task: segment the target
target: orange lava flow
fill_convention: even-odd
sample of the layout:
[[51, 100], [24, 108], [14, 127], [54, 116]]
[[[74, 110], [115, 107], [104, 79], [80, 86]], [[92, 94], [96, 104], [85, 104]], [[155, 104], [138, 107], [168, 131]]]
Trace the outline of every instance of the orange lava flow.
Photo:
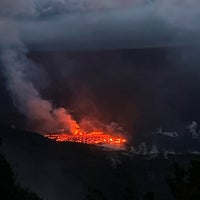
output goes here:
[[124, 145], [127, 141], [124, 137], [120, 136], [113, 136], [107, 133], [105, 133], [101, 131], [96, 131], [88, 133], [77, 132], [73, 134], [64, 133], [60, 132], [62, 133], [45, 134], [45, 138], [46, 137], [50, 139], [55, 140], [59, 142], [72, 142], [89, 144], [102, 145], [106, 145], [106, 144], [115, 146], [120, 145]]

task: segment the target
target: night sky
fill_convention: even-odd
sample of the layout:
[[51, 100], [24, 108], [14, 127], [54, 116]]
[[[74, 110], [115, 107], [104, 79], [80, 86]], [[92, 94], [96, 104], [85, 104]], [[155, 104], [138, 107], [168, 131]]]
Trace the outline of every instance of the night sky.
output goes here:
[[[46, 0], [42, 2], [35, 0], [25, 1], [20, 0], [14, 1], [0, 1], [1, 22], [0, 27], [0, 35], [1, 53], [7, 48], [24, 48], [23, 53], [36, 67], [24, 67], [28, 81], [30, 81], [39, 92], [42, 98], [49, 100], [57, 107], [65, 107], [77, 121], [84, 117], [95, 118], [105, 123], [116, 122], [122, 126], [131, 136], [140, 133], [153, 130], [158, 127], [162, 126], [169, 130], [179, 129], [194, 120], [200, 121], [199, 94], [200, 72], [198, 68], [200, 63], [199, 54], [199, 36], [200, 29], [198, 17], [200, 13], [199, 4], [197, 0], [187, 1], [172, 0], [167, 2], [159, 1], [103, 1], [99, 2], [87, 0], [81, 1], [66, 1]], [[16, 99], [18, 92], [10, 93], [8, 84], [9, 76], [3, 68], [1, 72], [0, 90], [1, 94], [0, 117], [3, 123], [13, 123], [20, 126], [28, 126], [26, 115]], [[5, 65], [2, 60], [1, 65]]]
[[[76, 51], [72, 52], [67, 51], [35, 52], [30, 52], [28, 57], [38, 64], [43, 76], [32, 77], [44, 97], [51, 100], [58, 106], [63, 106], [68, 109], [77, 120], [83, 117], [89, 117], [96, 118], [105, 123], [116, 122], [122, 126], [131, 134], [135, 134], [135, 132], [151, 131], [161, 126], [170, 130], [182, 128], [193, 120], [197, 121], [200, 119], [198, 103], [200, 99], [199, 90], [200, 73], [198, 69], [199, 60], [198, 55], [192, 54], [198, 51], [193, 47], [184, 47], [180, 48], [154, 48], [127, 50]], [[1, 118], [15, 124], [20, 123], [24, 124], [24, 117], [20, 114], [21, 118], [16, 117], [19, 112], [13, 105], [13, 102], [5, 88], [5, 82], [2, 77], [1, 86]]]

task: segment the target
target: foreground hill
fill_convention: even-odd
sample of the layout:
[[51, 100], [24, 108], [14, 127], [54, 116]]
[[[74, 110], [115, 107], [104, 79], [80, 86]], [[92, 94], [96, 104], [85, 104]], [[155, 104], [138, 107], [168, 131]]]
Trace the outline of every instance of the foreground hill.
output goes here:
[[154, 192], [155, 199], [173, 200], [166, 179], [172, 173], [171, 166], [173, 161], [178, 162], [185, 166], [190, 162], [192, 155], [173, 155], [167, 160], [162, 157], [150, 160], [141, 155], [131, 155], [127, 152], [122, 152], [104, 151], [92, 145], [77, 144], [71, 143], [59, 143], [48, 139], [38, 134], [16, 129], [9, 126], [0, 126], [0, 136], [2, 139], [2, 145], [1, 150], [5, 155], [16, 175], [16, 179], [19, 180], [20, 184], [29, 188], [44, 199], [53, 200], [62, 200], [67, 199], [71, 200], [90, 199], [107, 199], [111, 200], [138, 199], [143, 199], [146, 192]]

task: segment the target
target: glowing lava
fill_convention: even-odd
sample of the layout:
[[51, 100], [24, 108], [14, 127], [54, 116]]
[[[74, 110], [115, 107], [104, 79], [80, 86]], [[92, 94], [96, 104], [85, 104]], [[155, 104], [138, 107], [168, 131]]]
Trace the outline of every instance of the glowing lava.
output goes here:
[[79, 131], [72, 134], [65, 133], [64, 134], [62, 130], [59, 134], [59, 132], [51, 134], [45, 134], [45, 137], [55, 140], [59, 142], [72, 142], [89, 144], [102, 145], [109, 145], [115, 147], [123, 146], [127, 141], [124, 137], [120, 136], [113, 136], [107, 133], [105, 133], [101, 131], [85, 132], [83, 132]]

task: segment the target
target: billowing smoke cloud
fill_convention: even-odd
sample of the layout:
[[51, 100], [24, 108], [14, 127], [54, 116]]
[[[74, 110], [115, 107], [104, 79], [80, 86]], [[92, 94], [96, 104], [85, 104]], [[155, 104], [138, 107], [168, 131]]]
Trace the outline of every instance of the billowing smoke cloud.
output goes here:
[[[56, 109], [51, 102], [43, 100], [32, 80], [27, 77], [31, 76], [25, 73], [30, 70], [30, 64], [33, 70], [35, 65], [29, 61], [26, 56], [26, 51], [21, 46], [25, 45], [29, 49], [43, 49], [47, 50], [52, 49], [77, 49], [98, 48], [102, 49], [111, 48], [134, 48], [191, 44], [199, 42], [200, 31], [199, 24], [200, 6], [198, 0], [172, 0], [168, 1], [148, 0], [127, 1], [119, 0], [100, 1], [88, 0], [46, 0], [42, 1], [38, 0], [1, 0], [0, 5], [0, 44], [2, 48], [2, 55], [4, 67], [4, 71], [8, 79], [9, 89], [12, 93], [18, 108], [33, 121], [37, 118], [44, 122], [45, 128], [49, 124], [56, 127], [63, 123], [61, 115], [65, 115], [65, 110]], [[40, 116], [42, 112], [38, 113], [36, 109], [37, 105], [43, 109], [45, 114]], [[15, 49], [4, 49], [11, 45], [19, 46]], [[30, 107], [36, 108], [32, 111]], [[17, 77], [10, 74], [17, 74]], [[65, 125], [70, 128], [69, 124]], [[70, 115], [66, 117], [70, 119]], [[22, 88], [20, 84], [24, 85]]]
[[1, 47], [1, 59], [3, 68], [3, 72], [7, 80], [7, 87], [10, 92], [15, 104], [19, 111], [25, 115], [38, 131], [50, 130], [51, 129], [65, 128], [72, 132], [78, 128], [78, 126], [66, 109], [62, 108], [57, 108], [49, 101], [43, 99], [40, 94], [39, 91], [34, 84], [31, 78], [30, 71], [31, 71], [37, 74], [38, 70], [34, 63], [29, 60], [26, 55], [27, 51], [23, 43], [20, 39], [21, 33], [18, 27], [18, 23], [14, 17], [15, 16], [19, 17], [28, 16], [35, 17], [38, 13], [38, 8], [37, 1], [31, 0], [28, 1], [20, 0], [14, 1], [10, 0], [6, 1], [0, 1], [0, 12], [2, 20], [0, 24], [1, 29], [0, 33]]
[[6, 77], [7, 78], [8, 88], [18, 109], [25, 115], [27, 116], [32, 123], [36, 123], [37, 127], [39, 131], [45, 130], [62, 128], [66, 128], [72, 132], [78, 128], [78, 126], [75, 121], [71, 117], [71, 115], [67, 113], [66, 109], [62, 108], [55, 108], [51, 102], [46, 100], [42, 99], [38, 91], [35, 87], [33, 83], [28, 79], [28, 74], [29, 66], [33, 66], [33, 63], [27, 59], [26, 54], [26, 49], [23, 47], [13, 48], [4, 48], [1, 53], [2, 63], [4, 68], [3, 70]]

